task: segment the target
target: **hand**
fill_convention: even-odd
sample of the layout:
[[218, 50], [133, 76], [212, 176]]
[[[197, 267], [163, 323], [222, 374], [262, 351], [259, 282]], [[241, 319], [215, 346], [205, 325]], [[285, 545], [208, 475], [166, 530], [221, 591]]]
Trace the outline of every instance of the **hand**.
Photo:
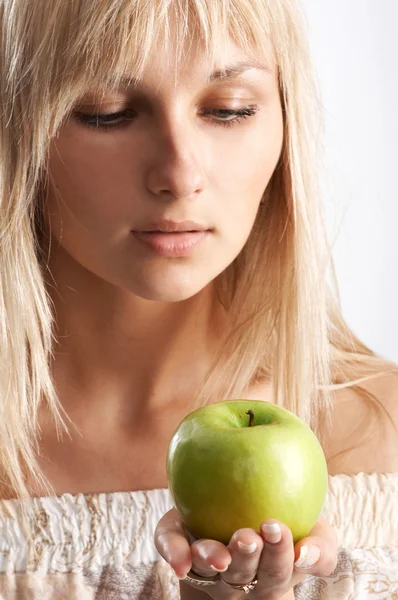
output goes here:
[[[195, 538], [187, 531], [177, 510], [173, 508], [162, 517], [155, 530], [155, 545], [159, 553], [172, 567], [180, 579], [184, 578], [191, 569], [193, 573], [203, 577], [214, 577], [218, 584], [204, 587], [188, 583], [216, 600], [226, 599], [237, 600], [248, 598], [267, 600], [278, 600], [309, 575], [320, 576], [330, 575], [336, 568], [338, 551], [337, 544], [337, 536], [332, 528], [323, 517], [319, 519], [307, 537], [302, 539], [294, 547], [291, 529], [275, 519], [262, 522], [259, 533], [247, 527], [236, 531], [227, 546], [215, 540]], [[308, 552], [306, 562], [304, 549], [304, 564], [297, 563], [303, 547], [314, 548], [315, 564], [309, 566], [308, 561], [312, 553]], [[246, 595], [243, 591], [231, 588], [228, 584], [246, 585], [255, 578], [258, 582], [255, 588]], [[272, 529], [280, 528], [280, 534], [267, 534], [265, 525], [273, 525]], [[245, 549], [240, 543], [250, 547]], [[216, 574], [221, 573], [222, 579]]]

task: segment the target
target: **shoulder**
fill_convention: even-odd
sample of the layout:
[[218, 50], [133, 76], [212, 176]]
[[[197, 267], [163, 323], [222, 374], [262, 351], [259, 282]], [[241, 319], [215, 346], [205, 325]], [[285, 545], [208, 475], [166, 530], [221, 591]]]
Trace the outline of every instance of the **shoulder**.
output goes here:
[[343, 473], [350, 475], [361, 472], [368, 473], [378, 472], [383, 473], [398, 472], [398, 369], [396, 373], [380, 375], [356, 387], [335, 391], [332, 414], [332, 429], [326, 445], [325, 451], [328, 461], [329, 471], [331, 475]]

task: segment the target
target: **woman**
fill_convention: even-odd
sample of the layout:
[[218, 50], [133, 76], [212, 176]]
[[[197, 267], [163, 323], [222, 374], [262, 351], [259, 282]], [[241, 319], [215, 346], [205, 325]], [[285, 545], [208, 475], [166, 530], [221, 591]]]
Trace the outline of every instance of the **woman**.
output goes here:
[[[383, 564], [379, 580], [390, 593], [398, 564], [392, 497], [397, 493], [397, 369], [358, 341], [341, 318], [335, 291], [328, 282], [331, 259], [322, 222], [317, 182], [321, 145], [320, 105], [310, 63], [302, 18], [294, 0], [156, 0], [46, 0], [2, 0], [1, 7], [1, 322], [1, 461], [2, 469], [0, 597], [5, 598], [179, 598], [264, 598], [350, 598], [368, 585], [364, 557], [374, 572]], [[294, 546], [287, 526], [270, 520], [266, 529], [236, 531], [228, 548], [210, 540], [194, 540], [182, 527], [167, 490], [165, 456], [172, 434], [183, 417], [197, 406], [229, 398], [256, 398], [284, 405], [310, 424], [324, 446], [331, 478], [328, 505], [309, 536]], [[392, 523], [356, 520], [349, 511], [362, 501], [387, 510]], [[370, 422], [369, 411], [378, 409]]]

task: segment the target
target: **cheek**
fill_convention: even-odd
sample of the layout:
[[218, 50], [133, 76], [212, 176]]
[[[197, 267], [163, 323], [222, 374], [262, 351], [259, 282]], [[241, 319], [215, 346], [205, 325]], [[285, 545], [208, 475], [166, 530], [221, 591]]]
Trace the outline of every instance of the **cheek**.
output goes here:
[[283, 147], [283, 121], [281, 111], [274, 111], [272, 120], [267, 119], [267, 123], [259, 127], [255, 134], [251, 133], [250, 139], [240, 139], [241, 143], [233, 145], [222, 154], [223, 165], [218, 171], [219, 175], [224, 173], [224, 178], [220, 177], [219, 182], [224, 188], [224, 193], [220, 192], [219, 197], [225, 199], [223, 210], [225, 222], [230, 224], [231, 230], [239, 230], [242, 236], [248, 236], [253, 225], [256, 217], [260, 201], [278, 163]]
[[83, 238], [85, 233], [109, 236], [119, 226], [126, 225], [126, 218], [131, 200], [131, 173], [129, 182], [126, 181], [126, 169], [118, 156], [119, 160], [113, 160], [109, 153], [97, 148], [93, 148], [91, 144], [77, 143], [70, 143], [67, 139], [57, 144], [57, 148], [50, 152], [49, 168], [52, 182], [49, 191], [47, 211], [53, 233], [57, 238], [61, 228], [64, 241], [70, 235], [79, 236]]

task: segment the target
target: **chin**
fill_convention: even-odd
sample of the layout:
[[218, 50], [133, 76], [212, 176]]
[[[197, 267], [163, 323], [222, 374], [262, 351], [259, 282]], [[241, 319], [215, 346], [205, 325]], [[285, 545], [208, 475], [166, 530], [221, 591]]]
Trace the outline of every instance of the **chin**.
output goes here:
[[146, 294], [140, 294], [140, 297], [145, 300], [149, 300], [153, 302], [166, 303], [170, 304], [185, 301], [195, 296], [198, 292], [195, 291], [194, 293], [177, 294], [173, 293], [167, 294], [155, 293], [151, 294], [150, 293]]
[[172, 303], [181, 302], [190, 298], [191, 298], [202, 291], [202, 289], [186, 290], [170, 290], [169, 292], [165, 291], [157, 290], [150, 290], [146, 289], [141, 292], [134, 292], [136, 296], [138, 296], [145, 300], [149, 300], [155, 302]]
[[134, 286], [134, 289], [129, 288], [132, 293], [141, 298], [155, 302], [160, 302], [171, 303], [183, 301], [193, 297], [202, 291], [209, 284], [209, 280], [202, 281], [191, 276], [188, 280], [182, 280], [178, 278], [170, 276], [166, 279], [163, 279], [151, 282], [148, 278], [141, 286]]

